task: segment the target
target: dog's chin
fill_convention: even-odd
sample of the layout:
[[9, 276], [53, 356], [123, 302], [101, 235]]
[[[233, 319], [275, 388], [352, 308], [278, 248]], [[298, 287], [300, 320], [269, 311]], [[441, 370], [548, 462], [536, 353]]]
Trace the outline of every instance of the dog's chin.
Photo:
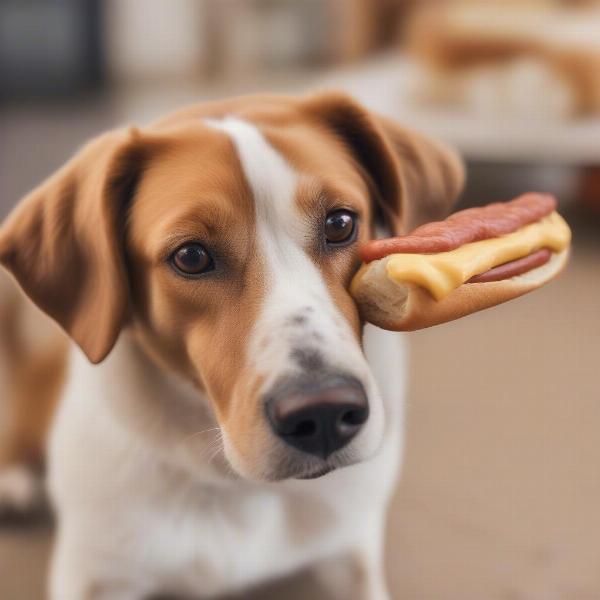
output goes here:
[[322, 468], [308, 473], [295, 476], [294, 479], [306, 480], [310, 480], [317, 479], [323, 477], [328, 474], [337, 469], [337, 467], [333, 466], [326, 466]]
[[271, 482], [280, 482], [292, 480], [302, 480], [306, 481], [319, 479], [324, 477], [332, 472], [342, 468], [347, 465], [329, 465], [325, 464], [320, 466], [314, 466], [302, 468], [276, 470], [273, 472], [268, 474], [264, 479]]
[[333, 458], [328, 460], [312, 461], [302, 464], [290, 465], [274, 470], [269, 478], [272, 481], [297, 480], [313, 480], [322, 478], [333, 472], [353, 465], [362, 462], [361, 460], [341, 460]]
[[264, 461], [242, 457], [235, 452], [227, 452], [232, 448], [226, 444], [224, 456], [229, 466], [229, 471], [239, 478], [256, 483], [275, 483], [290, 480], [296, 480], [307, 481], [322, 478], [338, 470], [361, 463], [371, 458], [372, 453], [365, 455], [350, 448], [345, 448], [331, 455], [325, 459], [302, 454], [294, 450], [290, 451], [286, 448], [278, 447], [272, 448], [264, 452], [268, 459]]
[[298, 452], [286, 453], [279, 452], [274, 462], [266, 461], [266, 463], [229, 460], [230, 469], [243, 479], [256, 482], [274, 483], [293, 480], [306, 481], [321, 479], [335, 472], [367, 461], [377, 454], [379, 447], [375, 452], [365, 455], [361, 452], [355, 452], [348, 448], [332, 455], [326, 459], [309, 456], [300, 456]]
[[331, 473], [354, 463], [342, 464], [329, 464], [323, 460], [322, 464], [289, 465], [277, 468], [264, 470], [257, 472], [246, 469], [241, 470], [231, 465], [230, 471], [240, 478], [255, 482], [275, 483], [293, 480], [313, 480], [322, 478]]

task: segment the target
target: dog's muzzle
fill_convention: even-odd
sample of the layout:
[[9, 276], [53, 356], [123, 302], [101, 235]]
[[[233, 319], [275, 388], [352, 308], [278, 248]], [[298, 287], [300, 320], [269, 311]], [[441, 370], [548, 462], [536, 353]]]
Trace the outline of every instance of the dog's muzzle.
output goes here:
[[369, 404], [363, 385], [356, 379], [343, 373], [315, 378], [304, 375], [280, 382], [268, 397], [266, 404], [268, 419], [275, 434], [288, 444], [305, 453], [325, 459], [346, 445], [355, 437], [369, 417]]

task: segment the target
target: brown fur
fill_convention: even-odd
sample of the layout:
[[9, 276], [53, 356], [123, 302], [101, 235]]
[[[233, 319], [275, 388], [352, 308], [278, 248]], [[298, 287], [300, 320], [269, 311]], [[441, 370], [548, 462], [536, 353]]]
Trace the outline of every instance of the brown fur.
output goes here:
[[5, 273], [0, 272], [2, 283], [2, 298], [0, 302], [0, 352], [5, 365], [5, 377], [2, 381], [1, 400], [4, 405], [0, 410], [3, 417], [3, 434], [0, 438], [0, 468], [12, 464], [23, 464], [38, 468], [43, 462], [46, 438], [59, 395], [66, 369], [66, 359], [67, 339], [49, 319], [21, 295]]

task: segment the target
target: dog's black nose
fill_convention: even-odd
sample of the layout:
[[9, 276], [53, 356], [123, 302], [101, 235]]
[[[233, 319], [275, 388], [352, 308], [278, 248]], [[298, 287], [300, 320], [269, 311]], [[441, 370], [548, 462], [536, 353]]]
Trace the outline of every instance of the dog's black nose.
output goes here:
[[348, 443], [358, 432], [368, 418], [369, 412], [368, 401], [363, 387], [356, 379], [345, 377], [337, 377], [318, 384], [310, 383], [303, 385], [284, 386], [280, 393], [270, 397], [267, 406], [267, 412], [275, 433], [289, 444], [307, 453], [325, 458]]

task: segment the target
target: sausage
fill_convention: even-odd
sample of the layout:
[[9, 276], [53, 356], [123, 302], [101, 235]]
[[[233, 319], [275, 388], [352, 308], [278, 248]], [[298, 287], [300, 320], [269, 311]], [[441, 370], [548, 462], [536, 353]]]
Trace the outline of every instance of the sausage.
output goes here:
[[367, 263], [395, 253], [420, 254], [447, 252], [466, 244], [492, 238], [511, 233], [524, 226], [536, 222], [556, 209], [557, 201], [552, 195], [537, 193], [527, 193], [509, 202], [491, 204], [484, 207], [471, 208], [455, 213], [443, 221], [428, 223], [417, 228], [405, 236], [369, 241], [359, 249], [360, 258]]
[[549, 249], [543, 248], [524, 257], [498, 266], [491, 269], [484, 273], [475, 276], [469, 279], [466, 283], [484, 283], [503, 280], [520, 275], [545, 264], [550, 260], [552, 253]]

